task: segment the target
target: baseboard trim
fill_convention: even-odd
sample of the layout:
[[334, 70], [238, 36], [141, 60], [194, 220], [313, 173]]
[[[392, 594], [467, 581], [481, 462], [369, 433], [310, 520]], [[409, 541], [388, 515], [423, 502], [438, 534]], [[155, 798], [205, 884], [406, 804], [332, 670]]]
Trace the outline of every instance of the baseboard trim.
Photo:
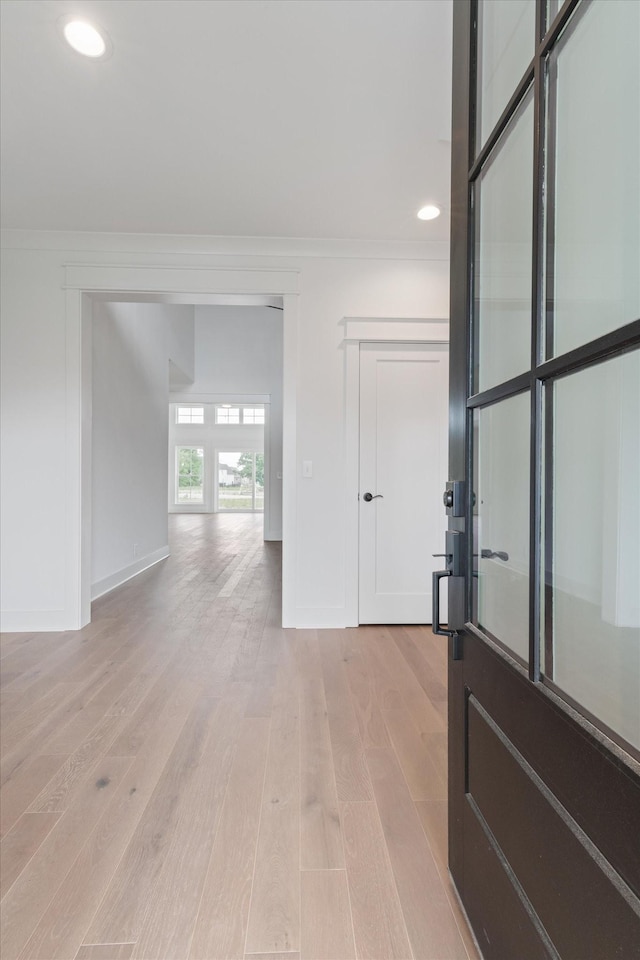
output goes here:
[[11, 633], [62, 632], [75, 628], [70, 626], [70, 619], [68, 611], [62, 610], [50, 610], [48, 611], [1, 611], [0, 616], [1, 632]]
[[169, 546], [166, 545], [140, 559], [135, 562], [94, 583], [91, 588], [91, 601], [96, 600], [115, 589], [156, 564], [170, 556]]
[[344, 607], [308, 608], [299, 608], [295, 609], [295, 623], [287, 625], [300, 629], [341, 629], [346, 627], [346, 612]]
[[277, 530], [275, 531], [268, 531], [264, 536], [264, 541], [270, 541], [268, 542], [278, 541], [282, 541], [282, 530]]

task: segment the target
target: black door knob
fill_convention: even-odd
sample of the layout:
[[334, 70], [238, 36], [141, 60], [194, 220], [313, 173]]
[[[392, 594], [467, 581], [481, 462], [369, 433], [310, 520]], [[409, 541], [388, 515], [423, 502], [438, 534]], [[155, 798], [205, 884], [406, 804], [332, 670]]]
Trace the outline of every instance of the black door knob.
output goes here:
[[365, 492], [363, 496], [364, 501], [369, 502], [374, 499], [377, 498], [383, 498], [383, 495], [377, 494], [379, 495], [373, 495], [373, 494], [369, 492]]

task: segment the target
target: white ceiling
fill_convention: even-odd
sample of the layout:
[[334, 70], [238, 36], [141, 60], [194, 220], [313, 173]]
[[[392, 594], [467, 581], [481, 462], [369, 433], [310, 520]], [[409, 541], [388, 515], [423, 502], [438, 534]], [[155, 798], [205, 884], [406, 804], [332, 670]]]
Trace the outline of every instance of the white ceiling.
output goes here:
[[[447, 240], [448, 230], [452, 0], [2, 0], [2, 223], [5, 228], [86, 230], [155, 233], [404, 240]], [[92, 19], [106, 29], [114, 46], [109, 60], [94, 63], [74, 53], [59, 37], [58, 19], [71, 13]], [[426, 202], [437, 202], [445, 209], [438, 221], [418, 222], [415, 211]]]

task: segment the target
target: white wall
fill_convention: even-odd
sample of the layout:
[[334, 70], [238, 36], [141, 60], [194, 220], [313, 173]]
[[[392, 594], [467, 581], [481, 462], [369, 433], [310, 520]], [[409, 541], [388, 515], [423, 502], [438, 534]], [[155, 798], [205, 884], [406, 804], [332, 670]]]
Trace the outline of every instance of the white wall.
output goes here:
[[195, 327], [196, 349], [194, 382], [181, 391], [187, 394], [219, 393], [238, 394], [261, 394], [272, 393], [276, 396], [282, 396], [282, 311], [268, 307], [244, 306], [195, 306]]
[[2, 258], [1, 293], [1, 391], [0, 418], [1, 521], [0, 532], [2, 547], [0, 578], [4, 629], [62, 630], [69, 622], [67, 585], [74, 572], [66, 569], [61, 553], [64, 549], [66, 534], [65, 500], [67, 481], [66, 385], [65, 378], [66, 357], [64, 272], [61, 258], [39, 250], [25, 258], [19, 252], [5, 251]]
[[269, 420], [268, 447], [265, 451], [268, 474], [265, 494], [268, 498], [268, 527], [265, 531], [265, 539], [278, 540], [282, 538], [283, 407], [283, 338], [282, 311], [265, 306], [196, 306], [195, 311], [195, 370], [193, 383], [172, 388], [174, 396], [184, 400], [194, 397], [204, 400], [215, 395], [217, 399], [239, 397], [247, 399], [260, 396], [269, 398], [268, 416]]
[[91, 570], [92, 596], [96, 597], [168, 554], [166, 453], [168, 442], [167, 409], [171, 328], [193, 327], [193, 308], [188, 306], [96, 301], [93, 308], [92, 333], [93, 374], [92, 379], [92, 557]]
[[195, 324], [194, 309], [190, 308], [178, 312], [174, 311], [168, 319], [168, 348], [170, 379], [170, 386], [181, 385], [192, 382], [194, 377], [195, 353]]
[[[9, 421], [2, 464], [4, 491], [3, 558], [8, 575], [3, 598], [7, 629], [69, 629], [77, 625], [79, 574], [73, 547], [79, 535], [72, 522], [78, 507], [78, 436], [67, 424], [76, 424], [81, 394], [78, 357], [74, 354], [65, 366], [65, 350], [74, 351], [73, 336], [65, 342], [67, 311], [74, 313], [76, 290], [65, 293], [62, 285], [75, 269], [64, 264], [111, 265], [128, 289], [136, 289], [136, 270], [151, 267], [159, 285], [163, 267], [189, 267], [197, 290], [205, 268], [221, 270], [231, 278], [252, 269], [265, 294], [278, 293], [279, 277], [295, 271], [299, 278], [297, 343], [292, 354], [295, 412], [285, 410], [285, 418], [295, 416], [296, 466], [285, 461], [284, 483], [294, 497], [295, 521], [284, 543], [285, 555], [295, 556], [295, 583], [290, 582], [291, 620], [300, 625], [340, 626], [345, 624], [345, 406], [344, 317], [420, 318], [448, 316], [448, 250], [445, 244], [409, 243], [385, 244], [346, 242], [255, 240], [10, 232], [5, 236], [6, 252], [2, 279], [5, 323], [3, 361], [10, 373], [2, 385], [6, 395], [3, 414]], [[47, 483], [35, 472], [24, 479], [17, 466], [35, 456], [46, 465]], [[301, 460], [313, 460], [313, 479], [301, 479]], [[69, 558], [63, 573], [60, 561], [61, 547]], [[66, 494], [68, 519], [60, 510]], [[34, 501], [20, 510], [25, 494]]]
[[301, 625], [338, 626], [344, 623], [346, 569], [343, 531], [346, 525], [344, 425], [344, 335], [340, 320], [345, 317], [448, 317], [448, 261], [379, 261], [372, 259], [315, 259], [305, 264], [302, 281], [298, 393], [298, 477], [303, 459], [313, 462], [313, 478], [299, 480], [298, 505], [297, 603], [298, 621]]

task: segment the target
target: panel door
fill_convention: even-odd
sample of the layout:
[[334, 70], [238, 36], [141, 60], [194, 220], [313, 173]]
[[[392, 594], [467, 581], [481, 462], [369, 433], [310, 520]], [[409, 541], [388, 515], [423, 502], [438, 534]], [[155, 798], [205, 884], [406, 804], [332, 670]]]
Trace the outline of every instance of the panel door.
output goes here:
[[435, 502], [446, 478], [447, 435], [448, 346], [444, 344], [362, 344], [360, 350], [360, 476], [359, 623], [431, 623], [431, 571], [438, 562], [431, 557], [441, 546], [446, 521]]

